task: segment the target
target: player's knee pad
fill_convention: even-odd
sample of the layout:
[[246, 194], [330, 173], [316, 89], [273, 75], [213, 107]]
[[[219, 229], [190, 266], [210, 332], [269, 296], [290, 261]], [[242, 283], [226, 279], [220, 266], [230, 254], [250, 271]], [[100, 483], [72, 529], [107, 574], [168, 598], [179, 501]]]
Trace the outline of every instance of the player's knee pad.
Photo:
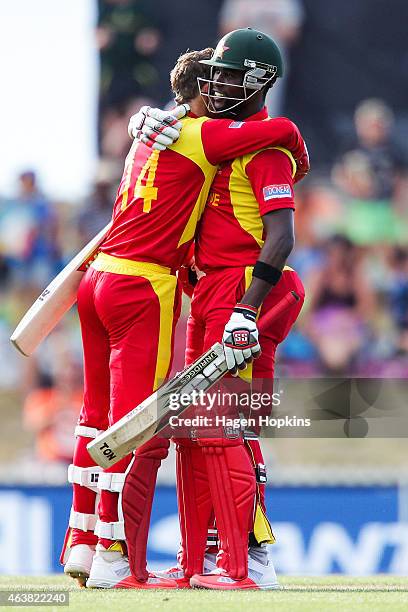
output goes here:
[[247, 553], [248, 535], [252, 528], [256, 495], [256, 485], [253, 467], [246, 450], [242, 445], [234, 446], [203, 446], [202, 450], [205, 458], [212, 499], [221, 547], [221, 554], [220, 563], [229, 573], [232, 578], [242, 579], [247, 576], [248, 551]]
[[[95, 438], [100, 432], [97, 428], [79, 425], [75, 428], [76, 444], [74, 456], [74, 463], [68, 467], [68, 482], [72, 484], [74, 488], [74, 502], [71, 510], [69, 522], [69, 527], [75, 529], [86, 532], [94, 530], [97, 519], [96, 509], [99, 500], [98, 491], [98, 482], [102, 469], [94, 464], [87, 451], [86, 446], [89, 438]], [[82, 512], [77, 509], [85, 506], [89, 512]]]
[[[126, 474], [125, 470], [131, 460], [131, 456], [123, 459], [120, 463], [115, 466], [116, 469], [124, 468], [124, 471], [102, 471], [99, 476], [98, 481], [98, 489], [101, 495], [101, 506], [105, 506], [103, 496], [107, 493], [117, 494], [117, 498], [113, 500], [117, 505], [117, 520], [107, 521], [99, 518], [95, 527], [95, 533], [100, 539], [125, 541], [125, 536], [124, 521], [122, 509], [122, 495]], [[100, 507], [100, 515], [106, 515], [106, 508]]]
[[81, 436], [87, 438], [94, 439], [105, 430], [90, 426], [85, 425], [81, 424], [79, 424], [75, 426], [74, 434], [76, 437]]
[[104, 471], [98, 466], [85, 467], [81, 467], [71, 464], [68, 468], [68, 482], [71, 484], [76, 484], [87, 488], [96, 493], [98, 492], [98, 482], [100, 474]]
[[[73, 497], [73, 504], [71, 508], [68, 527], [60, 557], [60, 563], [65, 564], [71, 546], [80, 543], [94, 544], [96, 540], [94, 530], [98, 519], [97, 508], [99, 500], [98, 481], [102, 469], [94, 463], [86, 449], [88, 441], [98, 436], [101, 431], [97, 428], [84, 425], [76, 425], [74, 433], [76, 440], [73, 463], [68, 468], [68, 482], [73, 485], [74, 492]], [[92, 511], [84, 512], [77, 509], [82, 507]]]
[[180, 527], [182, 538], [182, 551], [178, 558], [184, 570], [186, 576], [189, 577], [196, 573], [202, 573], [208, 526], [212, 511], [212, 504], [205, 460], [200, 447], [196, 444], [192, 444], [189, 439], [177, 440], [176, 448], [177, 482], [178, 501], [180, 512]]
[[[94, 532], [98, 518], [95, 507], [95, 513], [85, 513], [77, 511], [72, 507], [71, 508], [69, 522], [60, 556], [60, 562], [63, 566], [66, 563], [70, 550], [73, 545], [81, 543], [94, 544], [96, 543], [96, 537]], [[96, 495], [96, 501], [98, 498]]]
[[86, 447], [90, 439], [95, 439], [102, 431], [102, 430], [92, 427], [84, 425], [77, 425], [74, 430], [75, 440], [75, 444], [73, 462], [75, 466], [85, 467], [94, 466], [96, 465], [95, 461], [90, 456]]

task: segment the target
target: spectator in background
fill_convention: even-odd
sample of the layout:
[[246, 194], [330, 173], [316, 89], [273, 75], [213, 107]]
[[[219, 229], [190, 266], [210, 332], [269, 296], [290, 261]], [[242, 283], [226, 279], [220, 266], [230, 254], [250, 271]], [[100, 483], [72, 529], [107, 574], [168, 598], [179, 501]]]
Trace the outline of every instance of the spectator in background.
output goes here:
[[82, 367], [74, 361], [70, 355], [66, 355], [55, 370], [55, 376], [54, 380], [49, 374], [40, 374], [37, 386], [28, 395], [25, 401], [23, 411], [23, 423], [25, 428], [33, 432], [36, 438], [36, 458], [43, 462], [58, 462], [71, 463], [74, 446], [73, 432], [82, 404], [83, 393], [82, 384]]
[[350, 374], [353, 362], [369, 338], [369, 323], [374, 314], [375, 302], [373, 292], [363, 273], [355, 246], [345, 236], [335, 235], [326, 242], [325, 249], [325, 258], [320, 269], [311, 278], [306, 290], [309, 297], [307, 314], [303, 321], [306, 332], [317, 349], [323, 370], [329, 375]]
[[266, 99], [269, 116], [274, 117], [285, 113], [282, 110], [284, 106], [287, 78], [289, 71], [289, 60], [288, 56], [290, 47], [295, 41], [299, 35], [303, 19], [303, 8], [299, 0], [253, 0], [249, 3], [245, 0], [224, 0], [220, 17], [220, 31], [221, 35], [236, 29], [251, 27], [269, 34], [277, 43], [282, 54], [285, 69], [283, 78], [280, 78], [270, 90]]
[[354, 242], [360, 245], [392, 244], [406, 239], [406, 228], [403, 221], [389, 200], [378, 199], [379, 190], [376, 169], [371, 159], [363, 149], [356, 149], [345, 154], [342, 158], [333, 168], [332, 175], [333, 181], [340, 191], [344, 204], [344, 214], [341, 223], [343, 232]]
[[406, 169], [403, 153], [392, 139], [392, 132], [394, 125], [394, 116], [392, 110], [380, 99], [367, 99], [357, 106], [354, 117], [355, 127], [358, 140], [356, 150], [360, 152], [367, 158], [367, 162], [373, 177], [373, 190], [372, 197], [377, 200], [392, 200], [398, 175]]
[[5, 203], [0, 213], [0, 244], [3, 255], [11, 267], [13, 279], [26, 287], [38, 288], [48, 283], [50, 279], [57, 272], [60, 261], [60, 255], [57, 240], [57, 219], [51, 203], [47, 199], [39, 190], [37, 186], [36, 176], [33, 171], [25, 171], [19, 177], [19, 192], [16, 198]]
[[110, 221], [112, 214], [112, 203], [114, 200], [114, 193], [117, 183], [116, 166], [106, 160], [101, 160], [97, 172], [92, 192], [85, 202], [84, 206], [78, 214], [76, 222], [81, 243], [86, 244], [92, 238]]

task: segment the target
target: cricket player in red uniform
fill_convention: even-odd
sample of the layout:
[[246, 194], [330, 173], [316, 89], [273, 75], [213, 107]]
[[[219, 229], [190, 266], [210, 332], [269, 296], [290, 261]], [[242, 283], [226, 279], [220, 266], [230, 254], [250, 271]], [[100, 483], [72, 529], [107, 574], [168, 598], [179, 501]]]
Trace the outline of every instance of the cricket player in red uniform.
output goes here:
[[[305, 295], [299, 276], [285, 264], [294, 244], [293, 213], [295, 207], [293, 189], [296, 163], [290, 151], [280, 146], [260, 150], [223, 164], [216, 175], [199, 228], [196, 245], [196, 267], [204, 273], [194, 290], [188, 326], [186, 364], [190, 363], [222, 337], [230, 371], [244, 370], [255, 357], [251, 373], [254, 379], [273, 380], [276, 346], [285, 339], [300, 311]], [[184, 576], [192, 586], [213, 589], [277, 589], [276, 575], [263, 545], [274, 540], [264, 513], [263, 484], [255, 482], [253, 464], [263, 463], [258, 441], [246, 441], [254, 457], [251, 462], [242, 437], [230, 436], [220, 428], [220, 432], [205, 438], [205, 430], [194, 440], [179, 439], [177, 445], [179, 503], [182, 507], [181, 518], [182, 551], [179, 557]], [[235, 116], [235, 129], [239, 132], [243, 123], [268, 119], [264, 103], [267, 90], [282, 73], [282, 58], [273, 40], [261, 32], [248, 29], [233, 31], [220, 41], [211, 60], [203, 60], [213, 68], [204, 95], [212, 115]], [[207, 527], [213, 506], [219, 539], [217, 569], [203, 576], [202, 569]], [[262, 326], [262, 317], [291, 290], [301, 299], [275, 323], [258, 333], [257, 322]], [[248, 574], [248, 533], [253, 532]]]
[[[168, 453], [168, 440], [154, 439], [137, 451], [126, 479], [129, 521], [123, 521], [120, 496], [131, 457], [122, 460], [111, 470], [101, 471], [96, 468], [86, 450], [87, 442], [123, 416], [154, 391], [166, 377], [171, 365], [174, 327], [179, 314], [180, 292], [175, 273], [185, 259], [194, 237], [218, 164], [249, 151], [273, 144], [284, 144], [300, 156], [304, 153], [304, 144], [296, 127], [285, 119], [268, 122], [253, 122], [238, 134], [228, 120], [210, 120], [192, 115], [183, 119], [183, 135], [169, 150], [159, 151], [135, 140], [127, 157], [123, 176], [114, 206], [112, 226], [82, 282], [78, 294], [78, 305], [84, 348], [84, 401], [78, 425], [74, 460], [69, 472], [69, 479], [73, 484], [73, 504], [63, 556], [66, 573], [83, 580], [90, 571], [87, 587], [176, 588], [177, 582], [147, 573], [146, 554], [147, 535], [157, 471], [161, 461]], [[190, 63], [198, 76], [206, 76], [206, 68], [196, 61], [211, 54], [206, 51], [190, 54]], [[132, 544], [129, 548], [133, 577], [131, 577], [124, 543], [125, 537]], [[201, 98], [196, 96], [196, 114], [202, 114]], [[156, 128], [159, 133], [168, 129], [166, 125]], [[96, 513], [97, 493], [101, 499]]]

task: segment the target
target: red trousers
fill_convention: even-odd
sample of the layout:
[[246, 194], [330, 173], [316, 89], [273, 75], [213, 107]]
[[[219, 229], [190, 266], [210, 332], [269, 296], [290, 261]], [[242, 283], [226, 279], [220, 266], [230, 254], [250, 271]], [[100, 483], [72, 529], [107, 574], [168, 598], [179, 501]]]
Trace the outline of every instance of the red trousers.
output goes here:
[[[97, 271], [91, 267], [82, 281], [78, 293], [78, 309], [81, 325], [84, 356], [84, 401], [79, 423], [105, 430], [145, 399], [166, 378], [171, 366], [174, 329], [179, 316], [180, 296], [175, 276], [152, 271], [136, 276]], [[152, 264], [141, 264], [147, 266], [147, 271]]]
[[[176, 277], [160, 266], [142, 262], [119, 261], [105, 256], [101, 264], [108, 262], [108, 269], [118, 269], [123, 273], [116, 273], [90, 267], [82, 280], [78, 294], [78, 308], [82, 334], [84, 358], [84, 400], [78, 424], [100, 430], [104, 430], [126, 414], [152, 393], [169, 374], [172, 359], [174, 331], [179, 315], [181, 300], [180, 291]], [[118, 493], [103, 489], [99, 505], [99, 519], [105, 523], [118, 522]], [[95, 512], [95, 492], [74, 483], [73, 507], [75, 511], [91, 514]], [[85, 440], [78, 438], [74, 464], [86, 468], [93, 463], [85, 449]], [[161, 459], [169, 444], [168, 440], [159, 438], [148, 443], [148, 456], [153, 460], [156, 454]], [[74, 529], [72, 544], [90, 543], [86, 533]], [[125, 471], [130, 461], [129, 455], [107, 471], [116, 473]], [[143, 458], [144, 446], [137, 453]]]
[[[234, 268], [215, 270], [210, 272], [200, 279], [195, 289], [191, 305], [191, 311], [188, 322], [187, 335], [186, 364], [190, 363], [196, 359], [214, 343], [221, 340], [225, 325], [229, 320], [231, 313], [237, 302], [241, 300], [252, 278], [252, 267], [244, 268]], [[258, 327], [260, 331], [261, 356], [254, 361], [252, 369], [252, 378], [268, 378], [273, 379], [276, 347], [285, 339], [299, 314], [304, 301], [304, 287], [296, 272], [289, 268], [285, 269], [279, 282], [269, 293], [262, 305], [258, 321]], [[299, 302], [291, 308], [276, 321], [264, 329], [261, 324], [263, 315], [284, 297], [290, 291], [295, 291], [301, 298]]]
[[[194, 291], [188, 323], [187, 334], [186, 364], [191, 363], [216, 342], [221, 340], [225, 326], [236, 303], [240, 302], [252, 278], [252, 267], [246, 268], [234, 268], [215, 270], [208, 273], [200, 279]], [[276, 346], [285, 339], [299, 314], [304, 300], [304, 287], [297, 273], [286, 267], [279, 282], [270, 292], [264, 301], [260, 313], [258, 323], [262, 353], [244, 372], [244, 378], [252, 377], [254, 384], [262, 379], [262, 390], [272, 392]], [[264, 328], [262, 324], [263, 315], [291, 291], [295, 291], [301, 299], [277, 320]], [[255, 536], [262, 539], [268, 531], [268, 522], [263, 520], [266, 515], [264, 485], [257, 483], [257, 507], [254, 517]], [[255, 439], [247, 440], [244, 449], [248, 452], [253, 466], [264, 463], [259, 441]], [[271, 381], [270, 389], [265, 389], [265, 378]]]

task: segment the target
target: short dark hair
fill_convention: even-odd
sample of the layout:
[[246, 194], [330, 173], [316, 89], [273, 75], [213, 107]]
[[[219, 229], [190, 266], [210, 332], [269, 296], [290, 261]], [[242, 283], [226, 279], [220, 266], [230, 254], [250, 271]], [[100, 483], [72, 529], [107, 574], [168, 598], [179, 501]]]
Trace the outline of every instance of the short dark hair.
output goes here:
[[180, 103], [187, 102], [195, 98], [199, 92], [197, 80], [198, 77], [210, 79], [210, 66], [198, 62], [204, 59], [208, 59], [213, 56], [214, 49], [209, 48], [198, 51], [188, 51], [180, 56], [170, 74], [171, 88], [175, 95], [175, 102]]

